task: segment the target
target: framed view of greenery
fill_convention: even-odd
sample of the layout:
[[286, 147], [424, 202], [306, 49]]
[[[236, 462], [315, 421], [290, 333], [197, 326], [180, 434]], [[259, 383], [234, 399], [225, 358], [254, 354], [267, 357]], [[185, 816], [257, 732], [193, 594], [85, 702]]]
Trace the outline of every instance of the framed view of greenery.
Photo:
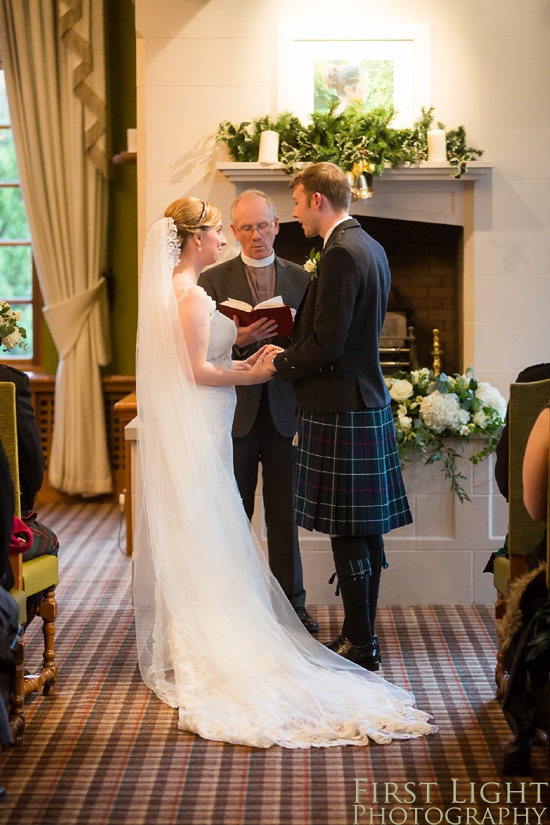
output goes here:
[[279, 112], [291, 111], [305, 123], [312, 112], [327, 112], [336, 102], [344, 108], [351, 103], [358, 104], [364, 112], [382, 108], [396, 111], [392, 125], [397, 128], [411, 127], [419, 111], [430, 104], [430, 35], [428, 26], [377, 28], [352, 25], [341, 31], [332, 27], [326, 29], [309, 27], [305, 30], [281, 25], [278, 30], [278, 68], [277, 107]]

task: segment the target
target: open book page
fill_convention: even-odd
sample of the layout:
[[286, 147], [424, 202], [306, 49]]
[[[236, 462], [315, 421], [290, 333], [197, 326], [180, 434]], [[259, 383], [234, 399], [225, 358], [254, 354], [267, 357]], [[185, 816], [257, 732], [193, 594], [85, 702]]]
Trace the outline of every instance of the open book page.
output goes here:
[[246, 302], [231, 298], [221, 302], [221, 305], [243, 310], [249, 312], [255, 309], [260, 309], [266, 307], [281, 306], [285, 306], [281, 296], [279, 295], [259, 303], [254, 307]]

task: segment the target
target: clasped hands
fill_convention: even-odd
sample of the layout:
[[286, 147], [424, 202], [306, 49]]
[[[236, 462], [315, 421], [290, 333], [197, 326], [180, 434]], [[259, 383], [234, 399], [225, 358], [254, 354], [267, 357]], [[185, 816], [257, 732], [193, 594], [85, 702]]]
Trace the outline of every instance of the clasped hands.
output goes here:
[[273, 359], [278, 353], [285, 351], [280, 347], [270, 344], [266, 344], [242, 363], [242, 368], [247, 369], [255, 368], [256, 372], [260, 371], [266, 373], [265, 380], [268, 380], [268, 376], [274, 376], [276, 370], [273, 364]]

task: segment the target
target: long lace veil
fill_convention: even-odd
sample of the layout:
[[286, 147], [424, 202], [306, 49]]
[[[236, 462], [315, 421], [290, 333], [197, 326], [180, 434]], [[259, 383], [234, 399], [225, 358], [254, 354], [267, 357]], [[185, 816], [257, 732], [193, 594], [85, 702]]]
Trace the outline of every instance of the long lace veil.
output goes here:
[[[291, 747], [334, 744], [364, 744], [368, 734], [379, 741], [429, 732], [425, 714], [411, 708], [411, 694], [329, 652], [305, 631], [271, 573], [246, 516], [233, 478], [228, 476], [207, 431], [189, 363], [172, 284], [173, 251], [175, 227], [171, 218], [160, 219], [147, 234], [140, 287], [137, 358], [137, 388], [139, 473], [133, 592], [139, 662], [142, 679], [162, 700], [179, 709], [179, 726], [213, 739], [262, 746], [278, 743]], [[370, 723], [357, 723], [358, 706], [365, 707], [365, 687], [378, 717], [383, 709], [399, 722], [397, 733], [372, 733]]]

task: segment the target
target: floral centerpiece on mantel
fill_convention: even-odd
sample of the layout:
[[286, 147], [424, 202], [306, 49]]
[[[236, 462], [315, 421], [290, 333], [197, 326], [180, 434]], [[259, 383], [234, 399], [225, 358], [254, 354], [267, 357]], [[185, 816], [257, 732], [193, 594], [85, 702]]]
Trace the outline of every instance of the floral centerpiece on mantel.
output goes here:
[[455, 448], [457, 438], [462, 444], [474, 435], [483, 436], [486, 440], [484, 447], [469, 458], [476, 465], [495, 450], [503, 428], [506, 411], [506, 402], [498, 390], [489, 383], [477, 381], [471, 367], [464, 375], [456, 374], [452, 377], [442, 373], [437, 376], [427, 368], [408, 372], [400, 371], [385, 379], [390, 393], [399, 454], [403, 465], [418, 457], [427, 465], [441, 460], [445, 476], [461, 502], [470, 500], [460, 481], [466, 477], [458, 470], [457, 461], [462, 455]]
[[[381, 176], [385, 168], [417, 164], [428, 159], [427, 134], [433, 123], [433, 108], [422, 109], [420, 118], [409, 128], [396, 129], [390, 125], [395, 113], [393, 109], [379, 108], [364, 112], [358, 103], [352, 103], [342, 110], [336, 102], [327, 111], [312, 113], [310, 123], [304, 125], [293, 113], [285, 112], [274, 118], [267, 115], [236, 125], [226, 120], [219, 125], [215, 142], [226, 144], [234, 161], [243, 162], [255, 162], [258, 158], [261, 132], [269, 130], [278, 132], [280, 141], [279, 158], [289, 173], [295, 172], [300, 163], [326, 161], [335, 163], [352, 176], [364, 175], [372, 180], [373, 175]], [[484, 152], [467, 145], [464, 125], [446, 131], [447, 160], [451, 164], [453, 177], [459, 178], [468, 171], [468, 161], [478, 159]], [[445, 125], [438, 121], [437, 128], [446, 129]]]

